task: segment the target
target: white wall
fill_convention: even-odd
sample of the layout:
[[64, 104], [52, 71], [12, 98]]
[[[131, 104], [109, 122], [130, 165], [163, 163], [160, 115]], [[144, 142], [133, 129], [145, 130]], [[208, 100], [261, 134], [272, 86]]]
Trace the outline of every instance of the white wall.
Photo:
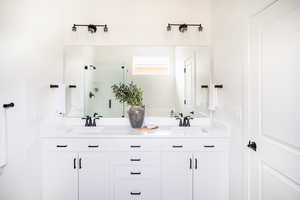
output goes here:
[[218, 120], [222, 120], [230, 124], [232, 137], [231, 138], [230, 177], [230, 200], [239, 200], [243, 199], [243, 153], [242, 149], [244, 148], [242, 122], [243, 96], [243, 69], [246, 63], [246, 56], [245, 49], [247, 42], [247, 26], [244, 3], [244, 0], [213, 0], [212, 13], [212, 17], [213, 31], [212, 35], [213, 61], [213, 79], [216, 84], [223, 84], [224, 88], [220, 90], [218, 101], [220, 105], [214, 116]]
[[[62, 80], [63, 51], [63, 44], [112, 44], [169, 45], [173, 44], [182, 45], [208, 45], [210, 38], [210, 0], [132, 0], [128, 1], [120, 0], [92, 0], [88, 1], [80, 0], [0, 0], [0, 103], [5, 102], [10, 99], [16, 103], [16, 107], [9, 112], [9, 164], [0, 177], [0, 200], [40, 200], [40, 188], [41, 184], [40, 177], [41, 169], [40, 165], [39, 124], [53, 112], [51, 106], [51, 91], [48, 85], [53, 82], [58, 82]], [[204, 32], [200, 33], [196, 30], [183, 34], [176, 32], [165, 32], [167, 22], [179, 22], [204, 23]], [[105, 34], [101, 32], [91, 35], [85, 31], [71, 32], [72, 23], [107, 23], [110, 29], [109, 33]]]

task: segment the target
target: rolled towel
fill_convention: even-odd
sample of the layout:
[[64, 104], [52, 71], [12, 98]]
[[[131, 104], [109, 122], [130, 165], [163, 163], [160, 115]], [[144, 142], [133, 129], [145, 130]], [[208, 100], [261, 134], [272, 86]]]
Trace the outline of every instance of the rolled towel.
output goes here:
[[7, 128], [7, 122], [6, 109], [2, 109], [1, 113], [0, 114], [0, 148], [0, 168], [4, 168], [7, 164], [7, 150], [8, 146], [7, 141], [8, 143]]

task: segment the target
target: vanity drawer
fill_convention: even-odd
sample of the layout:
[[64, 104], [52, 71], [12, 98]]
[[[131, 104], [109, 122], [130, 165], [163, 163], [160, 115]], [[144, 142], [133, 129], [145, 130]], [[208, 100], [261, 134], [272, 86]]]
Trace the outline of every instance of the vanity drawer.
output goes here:
[[73, 151], [79, 148], [79, 144], [75, 142], [68, 140], [61, 139], [57, 140], [56, 139], [50, 140], [50, 139], [48, 140], [43, 142], [43, 148], [48, 151]]
[[180, 151], [192, 151], [194, 147], [195, 146], [191, 145], [191, 141], [190, 140], [180, 139], [171, 139], [167, 141], [162, 145], [162, 150], [165, 151], [175, 151], [173, 152]]
[[114, 152], [110, 154], [112, 164], [118, 164], [131, 166], [129, 165], [137, 165], [141, 166], [147, 164], [154, 164], [159, 165], [160, 161], [160, 153], [158, 152]]
[[131, 140], [127, 139], [116, 139], [114, 140], [110, 140], [109, 146], [108, 144], [106, 147], [106, 149], [110, 151], [123, 151], [130, 152], [149, 151], [157, 151], [157, 153], [160, 149], [160, 144], [150, 139], [151, 140], [132, 139]]
[[156, 200], [160, 199], [160, 186], [159, 181], [152, 180], [148, 181], [149, 180], [143, 181], [133, 181], [121, 180], [123, 181], [118, 181], [115, 183], [114, 192], [114, 200]]
[[229, 149], [229, 143], [225, 141], [217, 141], [214, 140], [210, 141], [202, 141], [200, 147], [199, 147], [201, 151], [225, 151]]
[[115, 165], [114, 168], [114, 176], [116, 179], [120, 179], [135, 180], [148, 179], [146, 180], [152, 179], [155, 177], [159, 177], [160, 171], [159, 164], [158, 166], [152, 165], [150, 165], [146, 164], [148, 165], [139, 166], [135, 166], [119, 165]]

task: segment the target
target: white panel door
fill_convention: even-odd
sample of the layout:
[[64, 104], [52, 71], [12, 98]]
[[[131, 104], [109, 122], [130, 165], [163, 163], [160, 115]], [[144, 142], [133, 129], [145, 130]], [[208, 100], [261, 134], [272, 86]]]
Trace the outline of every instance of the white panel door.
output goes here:
[[212, 151], [208, 152], [194, 153], [194, 163], [193, 196], [193, 200], [229, 200], [228, 187], [229, 183], [228, 182], [228, 164], [227, 153], [223, 151]]
[[191, 153], [183, 152], [163, 152], [162, 155], [162, 161], [161, 159], [162, 165], [162, 200], [192, 200], [192, 181], [193, 177], [192, 160], [193, 158]]
[[248, 196], [250, 200], [300, 200], [300, 102], [300, 86], [299, 82], [300, 68], [300, 0], [278, 0], [271, 4], [256, 15], [252, 17], [250, 35], [250, 62], [248, 70], [249, 77], [248, 82], [248, 129], [249, 138], [257, 143], [257, 152], [249, 149], [248, 166], [249, 177], [248, 184]]
[[52, 151], [54, 152], [48, 152], [44, 154], [43, 163], [43, 196], [42, 200], [78, 200], [78, 184], [77, 155], [73, 153], [63, 152], [58, 152]]
[[107, 192], [108, 194], [108, 182], [107, 177], [108, 173], [107, 166], [107, 159], [104, 153], [80, 153], [78, 158], [79, 178], [79, 200], [104, 200], [108, 199]]

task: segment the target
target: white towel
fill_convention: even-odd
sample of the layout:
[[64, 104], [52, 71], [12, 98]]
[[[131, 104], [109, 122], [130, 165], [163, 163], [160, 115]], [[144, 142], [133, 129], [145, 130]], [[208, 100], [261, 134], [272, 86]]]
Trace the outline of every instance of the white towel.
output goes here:
[[59, 88], [54, 89], [55, 95], [55, 103], [56, 101], [55, 111], [58, 115], [62, 115], [66, 113], [66, 85], [64, 84], [59, 84]]
[[7, 145], [8, 140], [7, 131], [7, 122], [6, 109], [2, 109], [1, 113], [0, 114], [0, 148], [0, 168], [4, 168], [7, 164]]
[[211, 111], [216, 111], [218, 107], [218, 89], [214, 87], [216, 86], [214, 84], [210, 84], [209, 89], [209, 105], [208, 109]]

